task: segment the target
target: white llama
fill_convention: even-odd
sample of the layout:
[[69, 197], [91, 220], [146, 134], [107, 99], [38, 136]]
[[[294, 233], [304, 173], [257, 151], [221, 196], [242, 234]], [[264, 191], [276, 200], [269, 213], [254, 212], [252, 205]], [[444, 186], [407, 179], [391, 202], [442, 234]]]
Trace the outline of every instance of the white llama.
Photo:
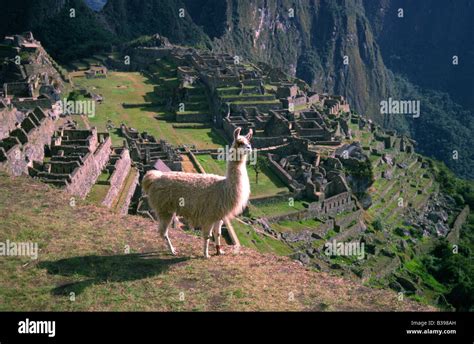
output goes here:
[[142, 181], [142, 188], [147, 195], [150, 207], [155, 210], [159, 220], [159, 231], [173, 255], [177, 253], [168, 236], [168, 228], [175, 214], [182, 216], [195, 228], [201, 228], [203, 239], [204, 256], [209, 259], [209, 243], [212, 232], [216, 242], [217, 254], [222, 254], [220, 239], [221, 233], [222, 219], [231, 219], [242, 212], [246, 207], [250, 194], [250, 185], [246, 167], [247, 156], [251, 150], [250, 141], [252, 137], [252, 130], [245, 136], [240, 136], [241, 128], [234, 130], [234, 139], [227, 158], [227, 169], [225, 177], [211, 174], [201, 174], [178, 172], [162, 172], [154, 170], [147, 172]]

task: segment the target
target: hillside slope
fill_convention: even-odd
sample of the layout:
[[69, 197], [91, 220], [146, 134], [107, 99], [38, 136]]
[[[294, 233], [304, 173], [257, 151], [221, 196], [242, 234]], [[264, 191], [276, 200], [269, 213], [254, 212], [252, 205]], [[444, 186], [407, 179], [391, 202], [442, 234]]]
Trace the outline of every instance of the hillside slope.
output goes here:
[[[35, 242], [39, 243], [39, 259], [4, 257], [0, 260], [0, 311], [13, 310], [75, 310], [152, 310], [167, 311], [192, 310], [209, 311], [232, 310], [299, 310], [330, 311], [435, 310], [408, 300], [400, 301], [392, 291], [371, 289], [354, 282], [324, 273], [310, 271], [289, 258], [263, 254], [244, 248], [237, 254], [227, 247], [228, 255], [207, 260], [200, 258], [201, 242], [198, 237], [178, 230], [171, 231], [171, 237], [180, 251], [177, 257], [170, 256], [155, 231], [156, 225], [147, 219], [132, 216], [120, 217], [107, 210], [78, 202], [72, 202], [66, 194], [25, 177], [13, 179], [0, 173], [0, 241]], [[125, 248], [130, 248], [130, 254], [125, 253]]]

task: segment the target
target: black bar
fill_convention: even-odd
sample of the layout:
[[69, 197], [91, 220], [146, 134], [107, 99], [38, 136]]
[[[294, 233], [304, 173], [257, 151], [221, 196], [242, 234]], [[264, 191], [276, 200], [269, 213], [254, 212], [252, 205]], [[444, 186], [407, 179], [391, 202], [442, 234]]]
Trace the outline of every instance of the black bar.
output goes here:
[[[421, 343], [474, 343], [473, 313], [354, 313], [232, 313], [150, 313], [45, 313], [36, 313], [0, 313], [0, 344], [21, 343], [66, 343], [75, 342], [94, 343], [102, 339], [106, 343], [121, 343], [129, 341], [133, 343], [148, 341], [152, 343], [165, 343], [171, 341], [182, 342], [185, 337], [197, 342], [206, 340], [223, 342], [228, 341], [255, 342], [257, 338], [262, 338], [262, 342], [268, 343], [273, 338], [282, 340], [286, 338], [290, 343], [315, 343], [328, 342], [366, 343], [370, 342], [379, 343], [391, 342], [402, 343], [412, 342]], [[27, 319], [31, 321], [55, 321], [55, 337], [50, 337], [46, 334], [18, 334], [19, 323]], [[436, 331], [455, 330], [457, 333], [434, 333], [408, 334], [407, 330]]]

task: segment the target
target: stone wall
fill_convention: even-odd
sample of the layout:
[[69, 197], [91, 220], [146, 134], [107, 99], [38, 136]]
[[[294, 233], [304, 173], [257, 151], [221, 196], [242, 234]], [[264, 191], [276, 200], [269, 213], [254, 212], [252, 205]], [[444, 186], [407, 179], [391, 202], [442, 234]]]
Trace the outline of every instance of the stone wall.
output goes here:
[[311, 230], [305, 230], [294, 232], [285, 232], [281, 234], [281, 238], [288, 243], [293, 243], [302, 242], [309, 243], [319, 238], [324, 238], [331, 229], [332, 231], [335, 222], [331, 219], [323, 223], [319, 224], [315, 229]]
[[361, 210], [357, 210], [355, 211], [350, 213], [344, 216], [340, 217], [336, 217], [335, 222], [335, 227], [341, 229], [343, 229], [349, 226], [352, 222], [356, 221], [357, 222], [360, 220], [361, 216]]
[[353, 238], [364, 232], [366, 228], [364, 224], [360, 221], [358, 221], [358, 222], [346, 230], [344, 230], [339, 233], [330, 239], [340, 241], [345, 241], [349, 239]]
[[264, 137], [254, 136], [252, 139], [252, 146], [257, 149], [261, 148], [265, 148], [283, 145], [283, 144], [287, 143], [288, 139], [284, 137]]
[[132, 70], [138, 70], [145, 69], [150, 63], [152, 61], [166, 57], [170, 57], [172, 49], [170, 48], [143, 47], [138, 47], [133, 50], [133, 55], [131, 59], [130, 59]]
[[[44, 113], [41, 109], [37, 108], [33, 113], [27, 115], [36, 119], [34, 121], [28, 120], [28, 125], [25, 121], [24, 129], [16, 129], [9, 138], [5, 139], [0, 142], [0, 168], [6, 171], [10, 174], [16, 176], [23, 174], [28, 174], [28, 167], [32, 165], [34, 161], [43, 161], [45, 146], [49, 146], [52, 134], [54, 133], [55, 127], [56, 117], [51, 115], [49, 112]], [[2, 148], [3, 143], [7, 144]], [[14, 144], [12, 147], [9, 142]], [[38, 117], [42, 117], [40, 120]]]
[[231, 111], [235, 113], [239, 113], [243, 111], [245, 107], [258, 107], [259, 111], [264, 112], [268, 112], [271, 110], [278, 110], [282, 109], [282, 103], [280, 102], [270, 102], [266, 103], [250, 102], [248, 103], [232, 103], [231, 106]]
[[108, 162], [111, 151], [111, 140], [110, 136], [107, 136], [94, 153], [89, 153], [85, 158], [82, 166], [73, 171], [71, 175], [71, 180], [66, 187], [68, 192], [81, 198], [85, 198], [101, 173], [107, 162]]
[[269, 165], [272, 171], [280, 178], [283, 183], [289, 187], [292, 192], [299, 193], [304, 189], [304, 186], [295, 181], [280, 165], [279, 163], [273, 160], [273, 155], [268, 153], [268, 157]]
[[344, 192], [339, 194], [338, 194], [329, 198], [325, 199], [322, 206], [322, 211], [326, 214], [334, 214], [342, 212], [348, 210], [353, 210], [354, 204], [351, 198], [351, 194], [348, 192]]
[[110, 208], [118, 195], [123, 186], [123, 184], [127, 177], [130, 171], [131, 167], [131, 160], [130, 155], [128, 149], [122, 149], [119, 159], [115, 162], [113, 171], [108, 181], [110, 187], [102, 203], [102, 205]]
[[453, 244], [457, 244], [459, 240], [461, 228], [462, 228], [468, 217], [470, 212], [470, 209], [468, 205], [466, 205], [456, 219], [451, 230], [447, 236], [448, 241]]
[[24, 118], [26, 114], [19, 112], [17, 112], [15, 108], [9, 108], [5, 107], [2, 109], [2, 103], [0, 103], [0, 140], [8, 137], [10, 132], [16, 128], [17, 122], [21, 122]]
[[267, 219], [269, 223], [276, 223], [282, 221], [300, 221], [305, 220], [309, 218], [311, 218], [312, 217], [308, 215], [308, 211], [306, 210], [302, 210], [298, 211], [281, 215], [269, 216]]
[[[119, 211], [120, 215], [124, 215], [128, 214], [128, 213], [132, 198], [136, 190], [139, 185], [139, 179], [140, 175], [138, 171], [137, 171], [128, 191], [123, 204]], [[132, 173], [132, 170], [129, 172]]]

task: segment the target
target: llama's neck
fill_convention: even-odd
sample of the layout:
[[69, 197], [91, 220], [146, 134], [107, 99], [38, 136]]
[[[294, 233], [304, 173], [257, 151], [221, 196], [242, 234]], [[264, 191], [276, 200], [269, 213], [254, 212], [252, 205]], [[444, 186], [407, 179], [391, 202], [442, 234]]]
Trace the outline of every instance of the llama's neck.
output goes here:
[[229, 161], [227, 165], [226, 176], [226, 181], [232, 185], [235, 185], [248, 181], [248, 176], [246, 166], [246, 158], [244, 157], [239, 161]]
[[[226, 188], [228, 191], [228, 195], [231, 199], [232, 207], [239, 208], [243, 208], [247, 203], [250, 193], [250, 185], [246, 167], [246, 158], [244, 157], [239, 161], [229, 161], [227, 165], [226, 178]], [[243, 209], [239, 209], [239, 213], [240, 211]]]

